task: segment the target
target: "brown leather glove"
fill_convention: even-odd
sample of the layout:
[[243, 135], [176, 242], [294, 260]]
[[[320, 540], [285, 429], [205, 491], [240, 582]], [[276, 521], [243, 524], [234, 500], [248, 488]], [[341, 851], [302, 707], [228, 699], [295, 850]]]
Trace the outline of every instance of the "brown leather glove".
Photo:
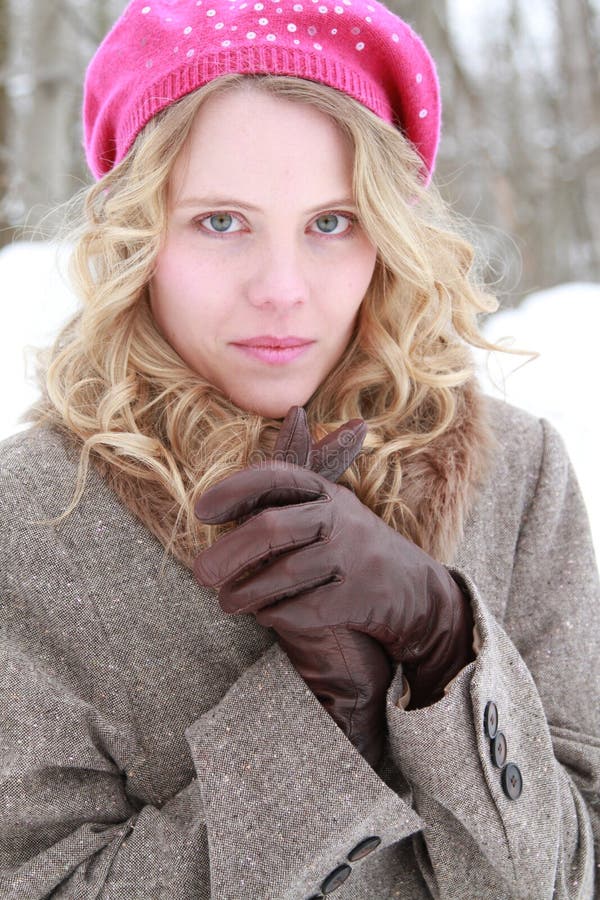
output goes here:
[[[346, 629], [325, 629], [319, 626], [310, 636], [311, 654], [306, 653], [306, 636], [299, 633], [297, 642], [286, 640], [278, 634], [278, 641], [305, 682], [341, 729], [372, 766], [377, 766], [385, 737], [385, 696], [393, 674], [390, 660], [383, 647], [368, 635]], [[304, 409], [296, 406], [290, 409], [283, 423], [274, 449], [273, 458], [309, 468], [332, 481], [336, 481], [359, 453], [367, 430], [363, 419], [349, 421], [313, 446]], [[276, 497], [266, 495], [264, 507], [256, 503], [250, 512], [237, 520], [239, 525], [277, 501]]]
[[199, 582], [219, 589], [219, 603], [230, 614], [253, 613], [262, 625], [274, 628], [291, 661], [329, 712], [372, 766], [379, 760], [385, 731], [384, 698], [392, 674], [382, 646], [392, 659], [402, 663], [412, 691], [412, 705], [425, 705], [441, 697], [445, 685], [473, 656], [471, 649], [472, 619], [467, 601], [446, 569], [387, 525], [346, 488], [329, 482], [319, 473], [276, 458], [230, 476], [203, 494], [195, 509], [200, 520], [215, 524], [251, 516], [242, 524], [197, 557], [194, 570]]

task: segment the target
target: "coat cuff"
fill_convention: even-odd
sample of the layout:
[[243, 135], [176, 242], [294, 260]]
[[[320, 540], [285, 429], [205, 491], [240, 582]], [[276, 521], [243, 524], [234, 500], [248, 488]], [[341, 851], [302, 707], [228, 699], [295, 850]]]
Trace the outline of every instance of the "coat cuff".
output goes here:
[[[242, 900], [264, 895], [264, 885], [270, 883], [278, 900], [301, 900], [318, 892], [324, 879], [347, 860], [348, 853], [366, 837], [379, 836], [378, 852], [420, 830], [424, 823], [411, 807], [379, 778], [316, 699], [276, 643], [253, 666], [246, 670], [217, 705], [192, 724], [185, 732], [194, 760], [205, 812], [211, 862], [211, 891], [222, 900]], [[287, 694], [282, 703], [282, 684]]]
[[[410, 703], [411, 693], [410, 684], [402, 673], [402, 681], [400, 693], [395, 705], [402, 709], [407, 709]], [[481, 649], [481, 637], [476, 625], [473, 625], [473, 632], [472, 648], [476, 657]], [[444, 687], [444, 696], [449, 692], [453, 683], [460, 676], [460, 672]]]
[[[411, 710], [400, 708], [397, 702], [403, 693], [402, 674], [398, 670], [387, 693], [387, 718], [391, 757], [412, 788], [415, 808], [428, 824], [424, 834], [431, 859], [439, 855], [459, 861], [460, 847], [451, 848], [462, 832], [477, 843], [492, 872], [503, 876], [507, 885], [545, 883], [552, 865], [556, 842], [546, 811], [557, 808], [559, 802], [555, 772], [557, 767], [547, 722], [535, 684], [516, 648], [483, 603], [472, 581], [461, 572], [457, 572], [470, 600], [481, 645], [476, 659], [458, 673], [442, 699], [427, 707]], [[490, 737], [486, 730], [486, 711], [491, 700], [494, 704], [507, 745], [506, 761], [500, 764], [493, 759]], [[503, 769], [509, 763], [516, 764], [522, 777], [522, 795], [511, 799], [503, 788]], [[538, 834], [539, 857], [531, 858], [531, 830]], [[457, 870], [453, 877], [465, 877]], [[527, 816], [522, 814], [526, 802]]]

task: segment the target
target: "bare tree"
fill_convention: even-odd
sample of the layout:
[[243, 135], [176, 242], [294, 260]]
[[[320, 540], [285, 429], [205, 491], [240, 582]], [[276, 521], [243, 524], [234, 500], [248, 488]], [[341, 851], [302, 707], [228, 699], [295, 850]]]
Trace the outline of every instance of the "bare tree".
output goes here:
[[592, 0], [558, 0], [546, 9], [544, 45], [526, 0], [512, 0], [503, 6], [487, 5], [491, 26], [467, 52], [457, 46], [450, 16], [454, 0], [433, 0], [427, 5], [411, 0], [396, 6], [425, 38], [438, 62], [444, 99], [444, 134], [436, 173], [444, 194], [455, 208], [480, 225], [484, 255], [490, 260], [487, 275], [492, 281], [498, 273], [505, 275], [499, 286], [506, 302], [516, 302], [525, 291], [575, 279], [600, 280], [600, 212], [596, 200], [600, 191], [600, 41], [597, 12]]
[[562, 238], [565, 245], [569, 234], [576, 238], [570, 254], [575, 253], [575, 260], [600, 272], [600, 248], [598, 244], [598, 228], [600, 224], [597, 199], [600, 186], [600, 79], [598, 75], [599, 53], [595, 40], [594, 13], [589, 0], [557, 0], [557, 10], [560, 38], [556, 103], [556, 111], [558, 120], [556, 164], [557, 204], [558, 223], [562, 226]]
[[7, 0], [0, 0], [0, 246], [12, 238], [12, 230], [6, 214], [6, 206], [3, 200], [8, 191], [9, 173], [9, 163], [8, 136], [10, 128], [10, 106], [7, 83], [8, 75], [9, 35], [10, 21], [8, 4]]
[[[9, 117], [13, 127], [3, 129], [4, 173], [7, 188], [0, 202], [0, 218], [16, 227], [25, 225], [34, 230], [43, 219], [50, 232], [60, 217], [46, 221], [47, 214], [90, 179], [83, 159], [80, 114], [84, 70], [95, 49], [115, 18], [124, 8], [126, 0], [110, 0], [100, 3], [95, 0], [54, 0], [45, 4], [35, 0], [0, 0], [3, 20], [8, 23], [13, 39], [6, 44], [5, 63], [0, 69], [4, 74], [0, 86], [11, 89], [0, 95], [0, 124]], [[12, 238], [13, 228], [0, 233], [0, 246]]]

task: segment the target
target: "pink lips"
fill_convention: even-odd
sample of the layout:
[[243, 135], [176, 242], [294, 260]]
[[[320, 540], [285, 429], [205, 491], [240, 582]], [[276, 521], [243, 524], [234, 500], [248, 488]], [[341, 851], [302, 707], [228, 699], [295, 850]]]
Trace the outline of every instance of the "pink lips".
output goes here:
[[232, 342], [234, 346], [246, 354], [269, 364], [280, 364], [289, 362], [308, 350], [314, 341], [304, 338], [293, 336], [286, 336], [278, 337], [271, 335], [263, 335], [240, 341]]

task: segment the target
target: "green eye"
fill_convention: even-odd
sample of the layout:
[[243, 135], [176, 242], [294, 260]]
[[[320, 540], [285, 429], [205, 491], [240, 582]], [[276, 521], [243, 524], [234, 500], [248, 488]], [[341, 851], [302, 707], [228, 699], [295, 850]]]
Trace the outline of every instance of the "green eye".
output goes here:
[[320, 215], [312, 224], [316, 225], [320, 234], [327, 235], [333, 235], [341, 237], [349, 236], [352, 234], [354, 226], [356, 222], [356, 217], [349, 213], [340, 213], [331, 212]]
[[226, 214], [216, 214], [209, 217], [210, 226], [220, 232], [225, 232], [229, 229], [233, 222], [233, 218], [230, 214]]
[[331, 214], [327, 214], [320, 217], [316, 220], [316, 222], [320, 230], [321, 230], [325, 233], [330, 233], [334, 231], [338, 225], [339, 221], [339, 217], [335, 215]]

